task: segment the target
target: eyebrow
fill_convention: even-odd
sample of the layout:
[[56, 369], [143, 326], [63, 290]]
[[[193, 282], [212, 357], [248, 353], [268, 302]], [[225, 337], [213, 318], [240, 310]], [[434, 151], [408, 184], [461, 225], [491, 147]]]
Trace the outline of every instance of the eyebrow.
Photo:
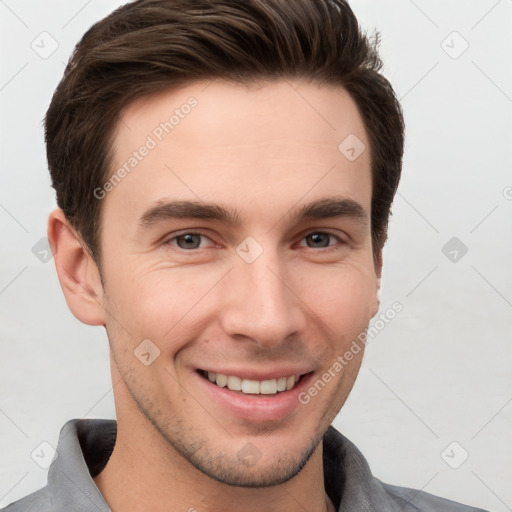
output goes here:
[[295, 212], [292, 209], [287, 216], [296, 217], [298, 221], [313, 220], [328, 218], [343, 217], [351, 218], [360, 222], [366, 224], [368, 220], [368, 215], [364, 207], [354, 200], [346, 198], [333, 197], [329, 198], [321, 199], [305, 205]]
[[157, 223], [162, 220], [187, 218], [208, 219], [217, 220], [229, 224], [238, 225], [240, 221], [238, 213], [215, 204], [211, 204], [195, 201], [173, 201], [165, 202], [159, 201], [156, 205], [146, 211], [140, 218], [140, 224], [146, 228]]
[[[237, 211], [225, 208], [219, 205], [195, 201], [160, 201], [148, 210], [140, 217], [140, 226], [149, 227], [163, 220], [188, 218], [216, 220], [236, 226], [240, 224], [240, 215]], [[351, 218], [366, 224], [368, 220], [368, 215], [365, 209], [358, 203], [351, 199], [334, 197], [321, 199], [302, 206], [298, 209], [293, 208], [283, 217], [298, 222], [310, 220], [318, 220], [326, 218], [345, 217]]]

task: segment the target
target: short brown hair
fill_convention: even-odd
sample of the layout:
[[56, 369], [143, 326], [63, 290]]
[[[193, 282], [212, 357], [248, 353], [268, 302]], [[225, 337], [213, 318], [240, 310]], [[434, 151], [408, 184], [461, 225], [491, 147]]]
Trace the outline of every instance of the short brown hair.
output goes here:
[[90, 28], [76, 46], [53, 97], [45, 119], [45, 133], [48, 163], [59, 206], [82, 238], [98, 266], [101, 258], [99, 243], [101, 223], [101, 202], [92, 192], [108, 179], [112, 162], [111, 148], [120, 111], [135, 99], [199, 80], [219, 78], [245, 84], [258, 80], [299, 78], [344, 87], [357, 105], [369, 137], [372, 166], [372, 186], [371, 225], [374, 256], [378, 262], [385, 242], [391, 205], [400, 178], [404, 138], [403, 114], [391, 85], [380, 73], [382, 64], [377, 52], [378, 36], [371, 39], [361, 32], [356, 17], [345, 0], [140, 0], [122, 6]]

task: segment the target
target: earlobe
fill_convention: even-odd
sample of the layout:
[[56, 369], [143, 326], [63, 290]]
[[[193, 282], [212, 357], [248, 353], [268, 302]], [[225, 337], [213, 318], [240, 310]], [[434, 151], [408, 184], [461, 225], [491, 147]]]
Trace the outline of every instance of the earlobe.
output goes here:
[[83, 246], [78, 236], [60, 208], [50, 214], [48, 221], [48, 238], [53, 254], [59, 280], [68, 306], [75, 317], [82, 322], [89, 325], [105, 325], [105, 312], [103, 306], [103, 288], [99, 272], [96, 264], [88, 252]]

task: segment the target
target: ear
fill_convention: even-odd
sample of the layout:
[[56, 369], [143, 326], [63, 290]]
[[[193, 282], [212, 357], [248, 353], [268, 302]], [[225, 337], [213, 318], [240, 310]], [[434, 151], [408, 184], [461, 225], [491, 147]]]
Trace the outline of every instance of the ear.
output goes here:
[[57, 209], [50, 214], [48, 221], [48, 239], [53, 255], [59, 280], [68, 306], [75, 317], [82, 322], [89, 325], [105, 325], [105, 312], [103, 308], [103, 287], [97, 266], [61, 209]]
[[382, 249], [376, 256], [374, 261], [375, 281], [375, 289], [374, 296], [371, 303], [371, 317], [373, 318], [378, 312], [380, 305], [380, 299], [381, 279], [382, 267], [383, 263], [382, 258]]

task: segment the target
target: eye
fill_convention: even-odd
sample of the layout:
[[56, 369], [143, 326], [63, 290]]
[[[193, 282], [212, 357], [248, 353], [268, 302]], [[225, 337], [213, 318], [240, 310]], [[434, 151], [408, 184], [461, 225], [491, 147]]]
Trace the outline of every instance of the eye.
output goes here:
[[[332, 234], [324, 232], [314, 232], [307, 235], [302, 239], [307, 247], [314, 248], [325, 248], [329, 247], [338, 243], [343, 244], [342, 240], [338, 237]], [[300, 245], [304, 245], [302, 242]]]
[[192, 250], [201, 248], [205, 246], [207, 241], [211, 242], [211, 240], [206, 236], [199, 233], [194, 233], [190, 232], [179, 235], [173, 237], [168, 240], [167, 244], [175, 245], [179, 248], [185, 250]]

